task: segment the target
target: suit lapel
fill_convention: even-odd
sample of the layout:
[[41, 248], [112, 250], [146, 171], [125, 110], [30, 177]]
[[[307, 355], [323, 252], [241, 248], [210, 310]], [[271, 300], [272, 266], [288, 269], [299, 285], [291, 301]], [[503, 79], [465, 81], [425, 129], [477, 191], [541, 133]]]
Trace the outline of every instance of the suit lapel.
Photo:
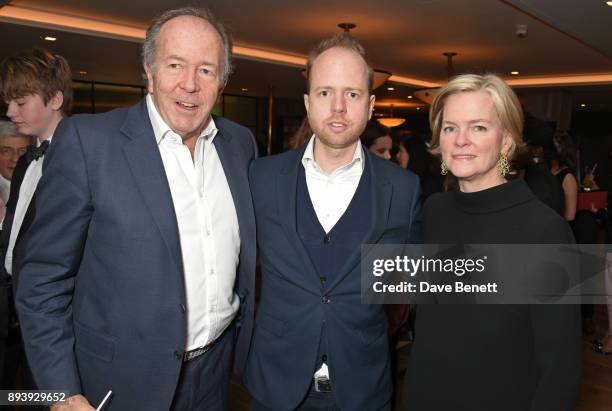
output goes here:
[[[306, 145], [299, 150], [295, 151], [295, 157], [289, 159], [287, 166], [277, 177], [276, 184], [277, 209], [281, 223], [288, 239], [289, 244], [293, 246], [300, 261], [299, 266], [304, 267], [307, 276], [315, 280], [316, 291], [320, 293], [320, 281], [316, 270], [297, 232], [296, 200], [297, 194], [297, 183], [299, 168], [303, 166], [301, 161]], [[312, 284], [309, 280], [306, 284]]]
[[[392, 193], [392, 187], [389, 181], [385, 177], [381, 175], [380, 170], [368, 150], [364, 150], [366, 162], [365, 166], [369, 168], [370, 175], [371, 205], [371, 224], [368, 233], [363, 239], [362, 244], [373, 244], [377, 242], [386, 229], [391, 201]], [[346, 261], [333, 281], [330, 285], [329, 290], [333, 290], [361, 261], [361, 247], [357, 247]]]
[[123, 149], [132, 174], [141, 194], [146, 206], [159, 230], [164, 241], [181, 272], [183, 272], [182, 260], [177, 222], [171, 194], [161, 157], [147, 111], [145, 99], [143, 99], [140, 104], [131, 108], [121, 131], [131, 140], [124, 145]]

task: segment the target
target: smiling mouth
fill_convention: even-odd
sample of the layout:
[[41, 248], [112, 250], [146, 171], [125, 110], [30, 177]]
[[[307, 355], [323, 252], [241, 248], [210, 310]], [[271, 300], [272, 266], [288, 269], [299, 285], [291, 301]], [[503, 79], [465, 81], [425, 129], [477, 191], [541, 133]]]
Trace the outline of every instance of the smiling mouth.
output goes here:
[[476, 158], [476, 156], [475, 155], [467, 154], [455, 154], [457, 155], [452, 155], [452, 158], [458, 160], [470, 160]]
[[198, 105], [191, 103], [184, 102], [180, 101], [177, 101], [176, 103], [179, 107], [190, 110], [193, 110], [199, 107]]

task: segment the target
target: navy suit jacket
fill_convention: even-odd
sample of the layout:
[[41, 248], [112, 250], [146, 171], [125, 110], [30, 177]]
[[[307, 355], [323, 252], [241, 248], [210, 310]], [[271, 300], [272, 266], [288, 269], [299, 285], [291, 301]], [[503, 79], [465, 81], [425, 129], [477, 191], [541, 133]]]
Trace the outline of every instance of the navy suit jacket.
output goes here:
[[[328, 362], [334, 395], [342, 410], [377, 410], [389, 401], [392, 392], [386, 317], [381, 305], [361, 304], [360, 248], [356, 249], [330, 283], [325, 295], [331, 300], [325, 305], [319, 276], [297, 233], [296, 218], [296, 186], [304, 148], [261, 159], [252, 164], [250, 176], [262, 268], [261, 300], [257, 313], [252, 346], [245, 373], [245, 383], [249, 391], [259, 402], [273, 409], [294, 409], [307, 394], [318, 360], [317, 355], [323, 322], [326, 328]], [[364, 221], [371, 228], [363, 243], [389, 243], [400, 244], [421, 241], [419, 209], [419, 182], [415, 175], [371, 154], [365, 150], [365, 167], [370, 167], [372, 187], [372, 218]]]
[[[95, 407], [109, 389], [114, 391], [109, 410], [138, 410], [169, 409], [178, 381], [186, 339], [185, 284], [177, 223], [170, 190], [144, 98], [138, 105], [98, 115], [78, 115], [61, 122], [45, 158], [43, 174], [37, 190], [37, 214], [32, 226], [17, 295], [17, 305], [29, 363], [39, 389], [67, 390], [73, 393], [83, 393]], [[241, 238], [241, 247], [236, 289], [241, 301], [234, 368], [239, 374], [244, 367], [252, 326], [255, 255], [255, 226], [247, 172], [249, 164], [256, 157], [256, 144], [248, 129], [221, 118], [214, 118], [219, 130], [214, 143], [227, 178], [237, 213]]]

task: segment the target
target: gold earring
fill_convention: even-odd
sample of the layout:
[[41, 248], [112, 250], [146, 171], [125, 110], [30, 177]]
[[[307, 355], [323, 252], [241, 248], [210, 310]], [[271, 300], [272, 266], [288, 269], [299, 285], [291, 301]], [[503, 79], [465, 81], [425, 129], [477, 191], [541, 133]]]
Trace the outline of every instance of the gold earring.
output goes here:
[[447, 174], [449, 170], [445, 162], [443, 160], [440, 165], [441, 172], [440, 170], [441, 175], [447, 175]]
[[501, 152], [500, 155], [497, 165], [497, 169], [500, 176], [504, 177], [509, 173], [510, 169], [510, 168], [507, 156], [505, 153]]

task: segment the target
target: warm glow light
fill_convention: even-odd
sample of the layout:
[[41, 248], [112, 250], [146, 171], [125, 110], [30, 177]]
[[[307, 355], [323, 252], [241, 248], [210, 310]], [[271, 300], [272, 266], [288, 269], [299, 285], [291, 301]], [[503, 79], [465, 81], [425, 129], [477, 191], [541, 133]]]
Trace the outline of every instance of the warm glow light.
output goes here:
[[44, 40], [52, 42], [56, 41], [58, 39], [55, 37], [49, 36], [45, 36], [47, 37], [44, 37]]
[[420, 107], [416, 107], [416, 110], [420, 110], [421, 108]]
[[391, 75], [388, 80], [392, 82], [401, 84], [408, 85], [423, 87], [438, 87], [442, 84], [417, 79], [403, 76], [395, 75]]
[[[146, 28], [123, 25], [90, 18], [47, 12], [10, 3], [0, 9], [0, 22], [4, 22], [54, 30], [60, 30], [75, 33], [136, 42], [142, 42], [145, 36]], [[507, 80], [508, 84], [515, 87], [556, 86], [567, 85], [606, 84], [612, 84], [612, 73], [577, 75], [549, 77], [516, 78]], [[304, 56], [280, 52], [263, 50], [234, 44], [233, 52], [236, 57], [304, 68], [308, 59]], [[399, 75], [393, 75], [377, 70], [374, 85], [376, 85], [379, 78], [398, 84], [420, 87], [424, 89], [436, 89], [443, 84]], [[416, 97], [424, 101], [418, 94], [414, 93]], [[611, 5], [612, 1], [606, 3]]]
[[511, 71], [510, 74], [513, 75], [519, 75], [519, 71]]
[[608, 6], [612, 6], [612, 1], [606, 1], [606, 3]]
[[612, 84], [612, 73], [603, 73], [599, 74], [590, 74], [566, 76], [546, 77], [538, 77], [510, 79], [506, 80], [507, 84], [514, 87], [546, 86], [571, 85], [600, 84]]
[[396, 89], [393, 87], [387, 87], [387, 90], [389, 91], [393, 91]]
[[79, 74], [83, 75], [87, 74], [87, 71], [82, 70], [78, 72], [80, 73]]
[[18, 6], [11, 4], [0, 9], [0, 21], [44, 28], [54, 28], [81, 34], [87, 34], [132, 41], [143, 41], [146, 29], [124, 26], [112, 23], [108, 23], [96, 20], [41, 11]]
[[581, 105], [580, 103], [580, 107], [586, 107], [586, 104], [582, 103]]
[[248, 88], [241, 88], [241, 91], [245, 92], [248, 91]]
[[233, 50], [232, 49], [234, 56], [249, 59], [278, 63], [291, 66], [302, 67], [306, 66], [307, 60], [305, 57], [298, 56], [282, 53], [269, 51], [234, 45]]
[[408, 99], [412, 99], [414, 97], [412, 95], [408, 95], [407, 97]]
[[394, 117], [381, 117], [383, 118], [378, 118], [377, 121], [384, 126], [388, 128], [396, 127], [402, 124], [406, 121], [404, 118]]

